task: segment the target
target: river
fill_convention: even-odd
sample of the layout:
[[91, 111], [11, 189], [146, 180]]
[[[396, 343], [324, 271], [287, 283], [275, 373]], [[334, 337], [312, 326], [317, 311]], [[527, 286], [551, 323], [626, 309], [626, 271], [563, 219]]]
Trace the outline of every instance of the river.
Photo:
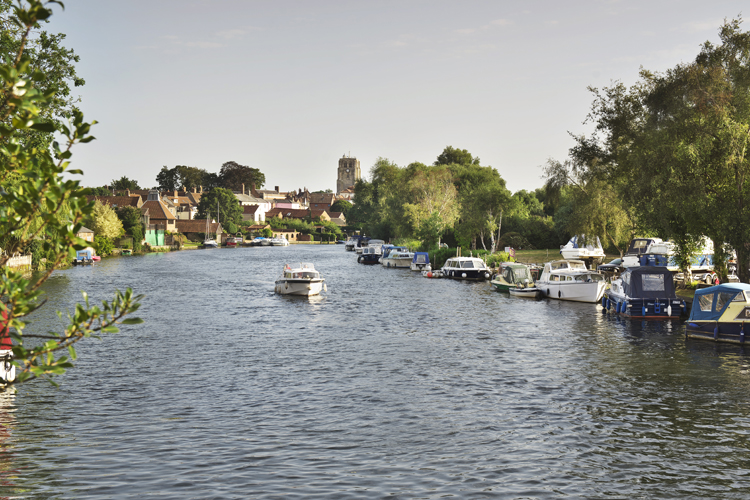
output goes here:
[[[85, 289], [94, 300], [110, 298], [115, 287], [147, 294], [139, 313], [146, 323], [79, 343], [76, 367], [58, 380], [60, 388], [33, 382], [0, 399], [0, 497], [37, 499], [224, 498], [744, 498], [750, 490], [750, 359], [742, 347], [685, 339], [683, 322], [639, 322], [603, 315], [598, 305], [514, 298], [492, 290], [489, 284], [427, 279], [414, 272], [361, 265], [341, 246], [302, 245], [178, 252], [106, 259], [96, 265], [55, 272], [45, 287], [49, 301], [26, 331], [46, 331], [62, 325], [53, 310], [69, 310]], [[286, 262], [313, 262], [326, 279], [328, 292], [309, 299], [273, 295], [273, 283]]]

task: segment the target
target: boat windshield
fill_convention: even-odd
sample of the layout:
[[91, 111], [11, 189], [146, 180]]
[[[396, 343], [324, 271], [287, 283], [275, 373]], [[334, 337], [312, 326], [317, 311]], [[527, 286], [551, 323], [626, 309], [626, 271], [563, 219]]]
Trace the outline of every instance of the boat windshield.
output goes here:
[[473, 269], [474, 267], [474, 263], [471, 261], [466, 261], [462, 263], [461, 268], [466, 269]]

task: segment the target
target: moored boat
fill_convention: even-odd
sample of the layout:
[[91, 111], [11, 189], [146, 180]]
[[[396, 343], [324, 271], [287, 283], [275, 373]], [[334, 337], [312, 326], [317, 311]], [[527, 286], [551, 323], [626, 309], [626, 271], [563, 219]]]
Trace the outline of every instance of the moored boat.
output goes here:
[[609, 289], [605, 291], [602, 303], [605, 312], [609, 311], [628, 317], [642, 319], [663, 319], [678, 318], [686, 309], [685, 302], [676, 296], [672, 272], [662, 266], [645, 266], [630, 268], [623, 272], [620, 277], [612, 281]]
[[686, 333], [688, 337], [724, 342], [744, 344], [750, 334], [750, 285], [742, 283], [727, 283], [696, 290], [689, 318], [686, 325]]
[[492, 279], [491, 284], [497, 290], [503, 292], [507, 292], [511, 289], [530, 282], [533, 286], [534, 281], [528, 267], [525, 265], [517, 263], [504, 263], [501, 272], [499, 273]]
[[282, 273], [282, 277], [275, 281], [275, 293], [283, 295], [293, 295], [310, 296], [319, 294], [324, 288], [324, 279], [320, 277], [320, 273], [315, 269], [313, 264], [309, 263], [301, 263], [297, 264], [288, 264], [284, 266]]
[[583, 261], [575, 260], [559, 260], [546, 263], [541, 276], [536, 284], [544, 296], [551, 298], [570, 301], [596, 303], [601, 299], [606, 287], [606, 281], [601, 273], [587, 269]]
[[426, 252], [414, 252], [412, 261], [410, 267], [411, 271], [431, 271], [431, 265], [429, 259], [429, 254]]
[[413, 258], [413, 253], [408, 251], [408, 249], [404, 247], [396, 247], [390, 249], [387, 253], [382, 255], [380, 262], [384, 267], [393, 268], [410, 268]]
[[453, 257], [448, 259], [440, 271], [443, 278], [444, 277], [455, 279], [481, 281], [486, 280], [490, 278], [490, 270], [482, 259], [474, 257]]
[[364, 248], [361, 254], [357, 258], [357, 262], [368, 265], [377, 264], [379, 263], [381, 256], [381, 251], [380, 247], [374, 246], [369, 246]]
[[[584, 235], [575, 235], [570, 239], [568, 243], [560, 248], [560, 253], [564, 259], [571, 260], [587, 260], [593, 262], [600, 263], [605, 257], [605, 253], [603, 249], [599, 238], [589, 236], [588, 238]], [[592, 268], [596, 267], [592, 265]]]
[[508, 292], [512, 296], [527, 298], [536, 298], [541, 296], [541, 290], [532, 283], [529, 283], [524, 286], [521, 285], [509, 288]]

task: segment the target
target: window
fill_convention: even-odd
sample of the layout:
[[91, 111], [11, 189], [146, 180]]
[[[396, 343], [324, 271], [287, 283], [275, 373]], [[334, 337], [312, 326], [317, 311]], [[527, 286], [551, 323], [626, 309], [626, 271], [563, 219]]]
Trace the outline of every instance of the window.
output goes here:
[[704, 294], [699, 297], [699, 303], [701, 311], [711, 311], [713, 302], [714, 294]]
[[722, 311], [727, 304], [732, 301], [736, 294], [727, 292], [718, 293], [716, 305], [716, 311]]
[[641, 276], [642, 280], [642, 285], [643, 291], [664, 291], [665, 289], [664, 275], [660, 274], [644, 274]]
[[461, 267], [466, 269], [470, 269], [474, 268], [474, 265], [472, 261], [465, 261]]

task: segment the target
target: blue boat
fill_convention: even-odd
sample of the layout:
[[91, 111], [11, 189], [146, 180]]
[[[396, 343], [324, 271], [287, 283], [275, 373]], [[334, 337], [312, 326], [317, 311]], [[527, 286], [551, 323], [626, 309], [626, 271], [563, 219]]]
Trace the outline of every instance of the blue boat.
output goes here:
[[362, 248], [362, 252], [357, 258], [357, 262], [368, 265], [378, 264], [382, 255], [380, 247], [374, 246], [367, 246]]
[[76, 258], [72, 262], [73, 265], [89, 265], [94, 263], [93, 255], [93, 251], [90, 249], [86, 249], [84, 250], [78, 250], [76, 253]]
[[696, 290], [689, 318], [686, 327], [686, 333], [688, 337], [724, 342], [744, 344], [750, 332], [750, 285], [742, 283], [727, 283]]
[[426, 252], [414, 252], [413, 259], [410, 267], [412, 271], [431, 271], [431, 266], [429, 258], [429, 254]]
[[636, 319], [662, 319], [679, 318], [687, 309], [684, 301], [676, 297], [673, 275], [666, 267], [660, 266], [631, 267], [621, 274], [619, 278], [612, 281], [610, 288], [606, 290], [601, 300], [605, 312], [611, 312]]

